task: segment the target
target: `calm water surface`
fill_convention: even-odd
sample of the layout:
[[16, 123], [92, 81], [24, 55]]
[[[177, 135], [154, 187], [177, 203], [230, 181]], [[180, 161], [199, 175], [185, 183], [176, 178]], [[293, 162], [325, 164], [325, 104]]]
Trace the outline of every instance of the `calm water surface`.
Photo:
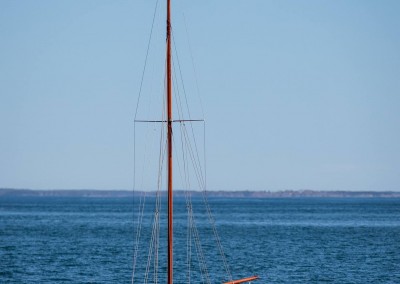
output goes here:
[[[258, 274], [262, 279], [258, 283], [400, 283], [400, 199], [209, 199], [233, 278], [238, 278]], [[0, 283], [131, 283], [134, 240], [132, 198], [0, 197]], [[175, 283], [185, 283], [186, 227], [185, 202], [177, 198], [175, 230]], [[224, 269], [215, 250], [207, 220], [199, 218], [196, 222], [213, 284], [224, 280]], [[139, 267], [147, 262], [148, 243], [144, 236], [140, 253], [145, 258], [138, 260], [137, 274], [140, 278], [144, 268]], [[150, 217], [154, 203], [148, 200], [142, 232], [148, 233], [151, 227]], [[165, 251], [161, 249], [159, 254], [161, 274], [163, 278]], [[194, 210], [201, 218], [206, 213], [196, 207], [202, 201], [194, 199]], [[165, 238], [165, 226], [160, 225], [161, 243]], [[193, 259], [193, 275], [196, 276], [196, 263]]]

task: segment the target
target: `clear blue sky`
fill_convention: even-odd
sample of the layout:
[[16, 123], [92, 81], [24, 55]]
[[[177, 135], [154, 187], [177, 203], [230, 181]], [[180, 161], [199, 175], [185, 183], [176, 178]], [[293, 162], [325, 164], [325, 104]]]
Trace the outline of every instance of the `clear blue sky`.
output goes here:
[[[400, 1], [337, 0], [333, 1], [296, 1], [241, 0], [231, 1], [177, 0], [172, 2], [176, 19], [174, 29], [177, 36], [182, 30], [182, 12], [186, 18], [197, 76], [207, 119], [208, 189], [252, 189], [261, 190], [303, 189], [328, 190], [400, 190]], [[29, 188], [69, 188], [128, 189], [132, 187], [132, 123], [155, 0], [103, 0], [59, 1], [1, 0], [0, 8], [0, 187]], [[163, 19], [159, 18], [154, 35], [161, 43], [164, 39]], [[160, 12], [164, 7], [164, 0], [160, 2]]]

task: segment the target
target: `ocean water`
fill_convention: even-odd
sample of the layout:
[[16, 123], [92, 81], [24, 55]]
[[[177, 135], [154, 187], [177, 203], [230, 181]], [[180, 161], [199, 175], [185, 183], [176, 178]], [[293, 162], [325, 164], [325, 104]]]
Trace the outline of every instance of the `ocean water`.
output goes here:
[[[261, 278], [257, 283], [400, 283], [400, 199], [325, 199], [321, 198], [303, 199], [209, 199], [209, 201], [233, 279], [258, 274]], [[132, 198], [23, 197], [0, 197], [0, 283], [131, 283], [133, 251], [135, 234]], [[200, 216], [196, 222], [210, 277], [212, 283], [221, 283], [226, 277], [220, 258], [215, 251], [207, 220], [205, 212], [200, 209], [201, 200], [193, 199], [193, 209]], [[186, 283], [187, 222], [184, 200], [177, 199], [174, 241], [175, 253], [175, 283]], [[148, 244], [154, 201], [148, 199], [144, 217], [140, 254], [136, 271], [137, 283], [144, 283], [144, 267], [148, 260]], [[158, 256], [160, 283], [165, 283], [165, 250], [161, 248]], [[198, 264], [193, 257], [191, 273], [194, 278], [199, 277]], [[160, 247], [165, 239], [165, 225], [160, 225]], [[200, 277], [190, 283], [201, 283]], [[196, 254], [195, 244], [189, 247]], [[149, 275], [149, 284], [153, 281]], [[165, 212], [165, 205], [160, 211]], [[154, 257], [149, 262], [154, 263]], [[136, 200], [135, 211], [138, 204]]]

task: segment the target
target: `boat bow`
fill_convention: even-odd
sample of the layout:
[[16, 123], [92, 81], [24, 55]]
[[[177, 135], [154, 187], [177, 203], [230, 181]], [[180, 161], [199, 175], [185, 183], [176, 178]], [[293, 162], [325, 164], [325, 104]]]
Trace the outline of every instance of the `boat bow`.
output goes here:
[[236, 284], [248, 282], [259, 279], [259, 277], [257, 276], [253, 276], [249, 277], [240, 279], [227, 282], [222, 283], [224, 284]]

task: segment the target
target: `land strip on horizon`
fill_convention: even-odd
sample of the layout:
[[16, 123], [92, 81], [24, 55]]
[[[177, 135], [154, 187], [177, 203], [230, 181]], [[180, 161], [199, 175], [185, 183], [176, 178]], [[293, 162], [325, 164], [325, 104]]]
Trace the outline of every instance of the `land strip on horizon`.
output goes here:
[[[211, 190], [206, 192], [208, 197], [233, 198], [302, 198], [307, 197], [330, 198], [400, 198], [400, 191], [342, 191], [338, 190], [332, 191], [304, 190], [263, 191], [254, 191], [250, 190], [238, 191], [233, 191]], [[121, 190], [107, 190], [85, 189], [51, 189], [47, 190], [35, 189], [24, 189], [0, 188], [0, 196], [36, 196], [75, 197], [129, 197], [142, 195], [145, 191]], [[184, 196], [185, 192], [184, 190], [175, 190], [174, 195], [178, 197]], [[203, 192], [199, 191], [189, 191], [192, 197], [201, 196]], [[150, 191], [145, 194], [151, 197], [155, 195], [157, 191]], [[163, 195], [166, 192], [162, 191]]]

